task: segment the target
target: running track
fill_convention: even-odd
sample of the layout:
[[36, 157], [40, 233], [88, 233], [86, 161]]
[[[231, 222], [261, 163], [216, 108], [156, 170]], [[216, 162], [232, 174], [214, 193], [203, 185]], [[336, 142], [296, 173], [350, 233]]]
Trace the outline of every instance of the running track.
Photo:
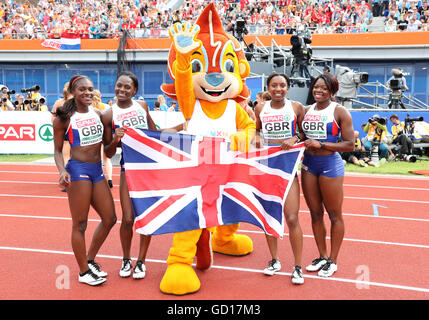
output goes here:
[[[278, 244], [283, 270], [273, 277], [264, 276], [262, 272], [270, 258], [264, 235], [260, 230], [250, 224], [241, 224], [240, 232], [249, 235], [254, 240], [254, 252], [248, 256], [237, 258], [215, 254], [213, 267], [207, 271], [197, 271], [202, 284], [199, 292], [184, 297], [166, 296], [159, 291], [159, 284], [166, 268], [165, 262], [172, 239], [171, 235], [153, 236], [146, 263], [148, 271], [145, 280], [121, 279], [118, 274], [121, 261], [121, 250], [119, 236], [119, 226], [121, 215], [118, 190], [119, 170], [114, 167], [114, 196], [118, 221], [100, 251], [97, 260], [109, 274], [108, 281], [99, 287], [90, 287], [77, 282], [78, 269], [72, 251], [70, 241], [71, 222], [66, 194], [61, 192], [57, 185], [58, 175], [54, 165], [32, 165], [0, 164], [0, 258], [1, 264], [0, 285], [0, 299], [14, 300], [41, 299], [67, 300], [71, 299], [206, 300], [288, 300], [292, 299], [315, 300], [325, 299], [366, 300], [407, 299], [428, 300], [429, 293], [429, 179], [418, 177], [391, 177], [347, 175], [345, 179], [345, 198], [343, 208], [346, 232], [339, 258], [339, 270], [330, 279], [323, 279], [312, 273], [305, 272], [305, 285], [295, 287], [290, 281], [293, 258], [287, 234]], [[300, 221], [304, 235], [303, 267], [308, 264], [318, 255], [312, 233], [308, 209], [301, 196]], [[94, 229], [99, 221], [95, 212], [91, 210], [87, 233], [87, 247]], [[136, 257], [138, 249], [136, 236], [133, 241], [132, 256]], [[329, 224], [326, 216], [326, 224], [329, 232]]]

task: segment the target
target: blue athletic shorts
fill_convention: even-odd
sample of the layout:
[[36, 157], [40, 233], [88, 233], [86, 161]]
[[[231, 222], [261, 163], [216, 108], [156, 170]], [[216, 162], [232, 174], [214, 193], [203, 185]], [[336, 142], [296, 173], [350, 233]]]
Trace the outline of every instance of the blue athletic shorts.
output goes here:
[[71, 182], [76, 181], [85, 180], [90, 181], [94, 184], [105, 179], [105, 176], [102, 167], [102, 162], [95, 163], [91, 163], [83, 162], [72, 159], [70, 159], [66, 166], [66, 171], [70, 174]]
[[338, 152], [326, 156], [324, 155], [315, 155], [305, 154], [302, 163], [302, 169], [313, 174], [317, 176], [322, 175], [328, 177], [337, 177], [344, 176], [345, 172], [343, 160], [342, 159]]

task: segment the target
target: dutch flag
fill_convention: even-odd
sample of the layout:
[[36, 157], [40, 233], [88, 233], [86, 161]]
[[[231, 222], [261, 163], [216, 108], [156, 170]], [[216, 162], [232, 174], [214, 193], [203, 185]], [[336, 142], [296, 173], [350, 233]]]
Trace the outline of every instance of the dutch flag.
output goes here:
[[81, 48], [81, 39], [79, 34], [65, 32], [61, 34], [61, 38], [59, 39], [45, 39], [42, 43], [41, 45], [45, 47], [61, 50], [80, 50]]
[[61, 43], [60, 50], [80, 50], [81, 48], [81, 39], [79, 34], [73, 33], [63, 32], [61, 35]]

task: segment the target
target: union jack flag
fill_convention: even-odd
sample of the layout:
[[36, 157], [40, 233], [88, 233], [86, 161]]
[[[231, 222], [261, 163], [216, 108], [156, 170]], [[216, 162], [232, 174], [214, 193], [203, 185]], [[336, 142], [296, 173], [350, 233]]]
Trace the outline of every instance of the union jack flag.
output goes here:
[[286, 152], [277, 146], [266, 147], [245, 153], [229, 150], [229, 143], [223, 138], [204, 137], [185, 134], [158, 132], [129, 128], [122, 140], [122, 146], [125, 172], [135, 217], [135, 228], [138, 233], [149, 235], [179, 232], [233, 223], [246, 222], [257, 226], [275, 237], [282, 237], [284, 231], [283, 204], [297, 170], [304, 149], [303, 143]]

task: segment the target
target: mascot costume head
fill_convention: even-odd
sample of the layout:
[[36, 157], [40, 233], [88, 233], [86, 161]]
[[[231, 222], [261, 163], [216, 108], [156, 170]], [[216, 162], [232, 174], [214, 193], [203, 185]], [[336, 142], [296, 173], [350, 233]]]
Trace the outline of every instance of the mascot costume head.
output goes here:
[[[251, 95], [244, 79], [250, 74], [250, 68], [240, 44], [236, 39], [224, 31], [218, 14], [212, 2], [203, 11], [195, 25], [177, 23], [168, 30], [173, 43], [169, 52], [168, 70], [174, 84], [163, 84], [161, 88], [164, 94], [177, 101], [186, 121], [183, 128], [191, 134], [206, 136], [219, 136], [230, 139], [230, 148], [234, 150], [247, 151], [255, 129], [255, 125], [246, 112], [238, 103], [246, 100]], [[160, 285], [160, 290], [167, 294], [182, 295], [199, 291], [201, 283], [191, 265], [196, 256], [196, 268], [202, 270], [210, 268], [212, 261], [212, 251], [233, 256], [243, 256], [253, 251], [253, 241], [245, 235], [236, 235], [239, 224], [230, 224], [204, 229], [175, 233], [167, 261], [168, 266]]]
[[[168, 71], [171, 78], [175, 83], [162, 85], [161, 88], [164, 94], [175, 100], [180, 100], [180, 94], [177, 90], [176, 84], [178, 79], [182, 82], [181, 73], [181, 57], [177, 57], [177, 51], [183, 53], [189, 57], [192, 71], [192, 86], [195, 98], [215, 103], [227, 99], [234, 99], [237, 103], [245, 100], [250, 96], [250, 92], [244, 81], [251, 71], [240, 43], [231, 35], [225, 32], [213, 2], [207, 6], [198, 19], [195, 25], [191, 27], [188, 22], [183, 26], [179, 24], [171, 28], [170, 32], [173, 42], [169, 52]], [[184, 114], [187, 121], [190, 115]], [[192, 41], [195, 46], [188, 46]], [[182, 108], [182, 112], [189, 111]], [[184, 49], [189, 49], [185, 54]]]

